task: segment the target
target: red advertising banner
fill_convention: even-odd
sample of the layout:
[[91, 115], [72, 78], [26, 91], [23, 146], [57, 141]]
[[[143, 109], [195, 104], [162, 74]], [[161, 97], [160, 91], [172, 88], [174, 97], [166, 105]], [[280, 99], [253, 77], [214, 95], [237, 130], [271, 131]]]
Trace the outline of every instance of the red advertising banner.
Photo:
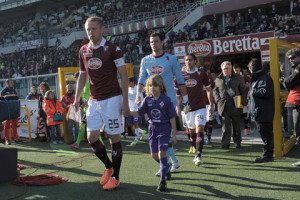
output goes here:
[[17, 43], [17, 46], [19, 50], [25, 50], [38, 48], [42, 46], [43, 46], [44, 42], [42, 39], [39, 39], [35, 40], [29, 41]]
[[269, 48], [269, 39], [274, 37], [275, 35], [273, 31], [268, 32], [251, 34], [236, 36], [220, 38], [209, 39], [205, 40], [174, 44], [174, 51], [175, 55], [182, 64], [184, 55], [187, 53], [192, 53], [199, 57], [224, 55], [244, 53], [263, 51], [262, 57], [262, 61], [267, 61], [270, 59]]

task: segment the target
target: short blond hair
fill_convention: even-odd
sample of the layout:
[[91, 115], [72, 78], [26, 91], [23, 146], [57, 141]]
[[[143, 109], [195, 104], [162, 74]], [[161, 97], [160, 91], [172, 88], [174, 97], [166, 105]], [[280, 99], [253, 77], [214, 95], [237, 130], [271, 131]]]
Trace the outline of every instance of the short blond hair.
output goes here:
[[96, 22], [101, 26], [99, 27], [103, 27], [103, 23], [101, 19], [97, 16], [92, 16], [94, 17], [90, 17], [86, 20], [85, 25], [90, 22]]
[[165, 84], [162, 77], [160, 75], [156, 74], [151, 76], [147, 79], [146, 84], [146, 94], [149, 95], [151, 94], [150, 89], [150, 85], [157, 86], [160, 88], [160, 92], [166, 95], [167, 95], [167, 92]]

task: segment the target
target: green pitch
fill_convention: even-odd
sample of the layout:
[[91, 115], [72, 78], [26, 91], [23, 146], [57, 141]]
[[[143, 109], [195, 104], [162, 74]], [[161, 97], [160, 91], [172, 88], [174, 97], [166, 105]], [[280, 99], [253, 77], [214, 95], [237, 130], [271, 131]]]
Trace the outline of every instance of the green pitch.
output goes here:
[[[21, 171], [19, 176], [37, 175], [58, 170], [65, 170], [54, 174], [70, 179], [67, 183], [51, 186], [31, 186], [27, 188], [27, 193], [18, 199], [82, 200], [107, 199], [126, 200], [136, 199], [145, 200], [176, 199], [180, 200], [195, 199], [299, 199], [300, 193], [300, 168], [294, 168], [291, 164], [300, 160], [299, 148], [295, 148], [285, 157], [277, 159], [272, 163], [254, 164], [252, 160], [261, 155], [262, 145], [244, 145], [240, 150], [232, 147], [228, 150], [221, 149], [219, 144], [205, 146], [203, 157], [204, 164], [197, 168], [192, 161], [194, 156], [187, 153], [189, 145], [187, 141], [180, 141], [175, 146], [177, 157], [180, 163], [180, 167], [177, 172], [172, 174], [172, 180], [167, 182], [168, 192], [164, 193], [157, 192], [156, 188], [159, 182], [159, 178], [154, 176], [160, 166], [151, 158], [147, 141], [143, 141], [135, 146], [130, 146], [132, 139], [122, 139], [123, 151], [123, 159], [120, 176], [120, 187], [113, 191], [105, 191], [100, 187], [99, 180], [104, 168], [103, 164], [93, 155], [82, 159], [82, 167], [79, 160], [62, 165], [39, 168], [29, 168]], [[10, 146], [18, 148], [18, 160], [24, 165], [37, 166], [57, 162], [66, 161], [89, 154], [91, 150], [87, 143], [83, 142], [79, 150], [72, 150], [66, 145], [50, 145], [46, 143], [31, 142]], [[2, 183], [0, 187], [0, 200], [14, 197], [24, 192], [24, 186], [15, 186], [10, 183]], [[110, 147], [105, 139], [106, 146], [110, 154]], [[9, 147], [1, 144], [0, 149]]]

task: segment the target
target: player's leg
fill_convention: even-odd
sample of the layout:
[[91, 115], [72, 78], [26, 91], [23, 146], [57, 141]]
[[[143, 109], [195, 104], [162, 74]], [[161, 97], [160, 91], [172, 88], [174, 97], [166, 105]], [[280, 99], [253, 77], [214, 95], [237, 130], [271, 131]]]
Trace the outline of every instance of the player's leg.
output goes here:
[[[165, 127], [162, 129], [158, 141], [158, 147], [159, 151], [158, 153], [160, 164], [160, 171], [161, 175], [160, 179], [160, 183], [157, 189], [160, 191], [166, 191], [166, 176], [168, 180], [172, 177], [170, 177], [170, 172], [167, 171], [169, 171], [171, 166], [170, 165], [168, 162], [167, 157], [168, 143], [169, 145], [171, 129], [171, 127]], [[168, 177], [167, 174], [167, 173], [169, 173]], [[170, 129], [170, 130], [168, 130], [166, 129]], [[162, 131], [163, 130], [165, 130], [166, 131]]]
[[89, 101], [89, 106], [86, 115], [86, 120], [88, 121], [87, 126], [87, 139], [94, 153], [98, 158], [100, 160], [104, 163], [105, 167], [104, 173], [103, 174], [100, 180], [100, 185], [105, 185], [108, 181], [109, 180], [112, 173], [112, 163], [107, 154], [106, 149], [104, 145], [99, 139], [100, 133], [100, 129], [103, 125], [103, 120], [100, 111], [99, 106], [101, 109], [100, 102], [92, 100]]
[[204, 142], [204, 129], [206, 122], [206, 109], [204, 108], [202, 109], [198, 109], [200, 110], [195, 111], [195, 116], [196, 134], [197, 136], [196, 141], [196, 145], [197, 157], [195, 161], [195, 165], [198, 166], [202, 163], [202, 153]]
[[[111, 146], [112, 154], [112, 164], [113, 172], [109, 180], [103, 187], [103, 189], [107, 190], [111, 190], [117, 188], [119, 184], [119, 177], [120, 169], [122, 161], [123, 154], [121, 142], [121, 135], [124, 131], [124, 118], [121, 113], [122, 101], [123, 96], [119, 95], [108, 99], [101, 102], [101, 108], [102, 108], [101, 112], [105, 124], [105, 128], [108, 134]], [[87, 120], [89, 125], [89, 120]]]

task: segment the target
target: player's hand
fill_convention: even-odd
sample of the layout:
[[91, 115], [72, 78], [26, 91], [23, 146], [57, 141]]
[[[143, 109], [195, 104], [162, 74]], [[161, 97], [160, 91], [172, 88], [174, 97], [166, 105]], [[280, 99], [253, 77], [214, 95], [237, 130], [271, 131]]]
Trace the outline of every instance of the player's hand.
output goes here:
[[186, 115], [188, 113], [190, 109], [189, 102], [185, 102], [187, 103], [182, 103], [181, 106], [181, 108], [184, 112]]
[[78, 112], [80, 107], [79, 101], [74, 101], [73, 105], [75, 109], [76, 112]]
[[138, 92], [136, 97], [135, 102], [138, 107], [140, 107], [141, 104], [143, 100], [143, 93], [142, 92]]
[[126, 103], [122, 105], [121, 110], [121, 114], [125, 116], [123, 117], [127, 117], [130, 113], [130, 110], [128, 104], [128, 102], [126, 105]]

